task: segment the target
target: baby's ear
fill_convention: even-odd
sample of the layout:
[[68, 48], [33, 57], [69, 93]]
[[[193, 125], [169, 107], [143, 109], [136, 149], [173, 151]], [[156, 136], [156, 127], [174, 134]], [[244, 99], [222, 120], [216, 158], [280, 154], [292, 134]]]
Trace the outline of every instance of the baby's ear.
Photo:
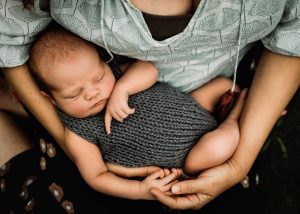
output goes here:
[[56, 103], [54, 99], [53, 99], [51, 95], [50, 95], [46, 92], [45, 91], [41, 91], [41, 94], [45, 97], [54, 105], [56, 105]]

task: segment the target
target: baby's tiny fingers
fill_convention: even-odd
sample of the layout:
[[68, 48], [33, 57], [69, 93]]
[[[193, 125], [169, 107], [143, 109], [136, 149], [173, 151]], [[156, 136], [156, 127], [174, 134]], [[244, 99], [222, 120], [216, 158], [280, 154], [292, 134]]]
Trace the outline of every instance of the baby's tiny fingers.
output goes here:
[[163, 177], [167, 176], [172, 173], [171, 172], [168, 168], [167, 168], [162, 169], [164, 170], [164, 176]]
[[130, 114], [133, 114], [135, 110], [134, 109], [134, 108], [131, 109], [128, 104], [128, 102], [124, 102], [120, 103], [120, 111], [122, 111], [123, 116], [124, 114], [123, 119], [127, 118]]
[[176, 176], [177, 178], [181, 176], [182, 172], [182, 170], [178, 168], [172, 168], [171, 171], [172, 173], [176, 174]]
[[116, 112], [116, 113], [120, 119], [120, 122], [124, 122], [123, 121], [128, 115], [125, 113], [120, 109], [120, 110]]
[[118, 115], [115, 111], [112, 115], [114, 119], [120, 122], [124, 121], [123, 120], [119, 115], [119, 113]]
[[128, 116], [132, 113], [127, 111], [127, 110], [122, 109], [123, 116], [124, 115], [125, 115], [127, 116], [122, 119], [124, 119], [128, 117]]
[[106, 113], [105, 116], [105, 129], [107, 134], [109, 135], [111, 131], [110, 126], [111, 126], [112, 116], [108, 113]]
[[155, 172], [148, 176], [147, 175], [147, 179], [154, 180], [155, 179], [162, 178], [160, 177], [164, 174], [163, 170], [160, 169], [160, 170], [155, 171]]
[[125, 113], [129, 115], [129, 114], [133, 114], [135, 111], [135, 109], [134, 108], [130, 108], [127, 104], [126, 107], [125, 105], [123, 109], [122, 109]]
[[121, 108], [121, 110], [120, 108], [118, 112], [120, 113], [120, 117], [121, 115], [124, 120], [127, 116], [128, 118], [129, 113], [128, 115], [127, 111], [124, 110], [124, 108]]

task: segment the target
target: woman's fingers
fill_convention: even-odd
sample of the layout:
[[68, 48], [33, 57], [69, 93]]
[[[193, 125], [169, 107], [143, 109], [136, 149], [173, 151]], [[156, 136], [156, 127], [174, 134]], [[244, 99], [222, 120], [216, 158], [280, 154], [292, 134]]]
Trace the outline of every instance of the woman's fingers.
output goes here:
[[171, 190], [173, 194], [172, 196], [165, 194], [161, 191], [157, 189], [151, 189], [150, 192], [161, 202], [167, 206], [174, 209], [198, 209], [202, 207], [208, 203], [233, 185], [240, 181], [241, 171], [233, 165], [231, 161], [228, 161], [223, 164], [219, 166], [214, 167], [204, 171], [195, 179], [179, 181], [172, 185]]
[[167, 206], [173, 209], [198, 209], [205, 205], [206, 203], [203, 202], [208, 201], [207, 199], [208, 197], [204, 195], [202, 197], [201, 194], [192, 194], [181, 196], [175, 196], [169, 193], [169, 194], [162, 192], [158, 189], [156, 188], [154, 188], [150, 190], [153, 195], [161, 202]]
[[186, 180], [178, 182], [177, 184], [172, 186], [171, 191], [175, 194], [189, 194], [197, 192], [203, 192], [205, 191], [207, 187], [205, 184], [205, 182], [200, 179], [193, 179], [191, 180]]

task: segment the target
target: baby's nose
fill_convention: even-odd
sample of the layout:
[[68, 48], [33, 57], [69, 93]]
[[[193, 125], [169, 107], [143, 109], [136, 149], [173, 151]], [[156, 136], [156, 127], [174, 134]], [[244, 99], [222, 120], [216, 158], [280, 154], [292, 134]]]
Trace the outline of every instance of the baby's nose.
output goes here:
[[87, 100], [91, 100], [99, 96], [99, 90], [95, 89], [91, 89], [87, 91], [86, 94], [86, 98]]

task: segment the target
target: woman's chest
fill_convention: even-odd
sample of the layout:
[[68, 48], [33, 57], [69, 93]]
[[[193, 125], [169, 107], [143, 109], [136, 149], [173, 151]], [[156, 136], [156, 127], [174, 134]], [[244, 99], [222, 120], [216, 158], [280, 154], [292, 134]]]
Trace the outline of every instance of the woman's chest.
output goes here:
[[[104, 1], [100, 4], [95, 1], [82, 1], [78, 0], [69, 5], [52, 3], [52, 11], [56, 19], [71, 30], [83, 37], [101, 46], [107, 46], [112, 52], [137, 58], [143, 58], [147, 57], [147, 59], [178, 53], [188, 50], [195, 52], [203, 51], [213, 51], [236, 46], [238, 39], [244, 45], [258, 40], [269, 34], [276, 26], [281, 19], [285, 8], [286, 0], [269, 1], [257, 0], [226, 0], [222, 1], [218, 0], [202, 0], [186, 27], [179, 33], [171, 37], [161, 41], [157, 41], [153, 38], [140, 10], [134, 7], [127, 1]], [[161, 31], [168, 29], [161, 26]]]
[[[283, 14], [286, 2], [285, 0], [271, 1], [266, 1], [258, 0], [254, 1], [229, 0], [225, 1], [207, 0], [201, 0], [199, 7], [186, 26], [181, 32], [162, 41], [158, 41], [154, 39], [148, 26], [140, 12], [135, 10], [120, 19], [116, 19], [111, 26], [111, 32], [107, 28], [106, 41], [110, 50], [119, 54], [127, 55], [139, 58], [139, 56], [148, 56], [148, 59], [158, 56], [169, 56], [175, 53], [180, 54], [186, 50], [197, 52], [203, 52], [231, 48], [237, 45], [238, 39], [244, 45], [260, 40], [273, 31], [281, 19]], [[169, 26], [161, 26], [156, 30], [164, 32]]]

